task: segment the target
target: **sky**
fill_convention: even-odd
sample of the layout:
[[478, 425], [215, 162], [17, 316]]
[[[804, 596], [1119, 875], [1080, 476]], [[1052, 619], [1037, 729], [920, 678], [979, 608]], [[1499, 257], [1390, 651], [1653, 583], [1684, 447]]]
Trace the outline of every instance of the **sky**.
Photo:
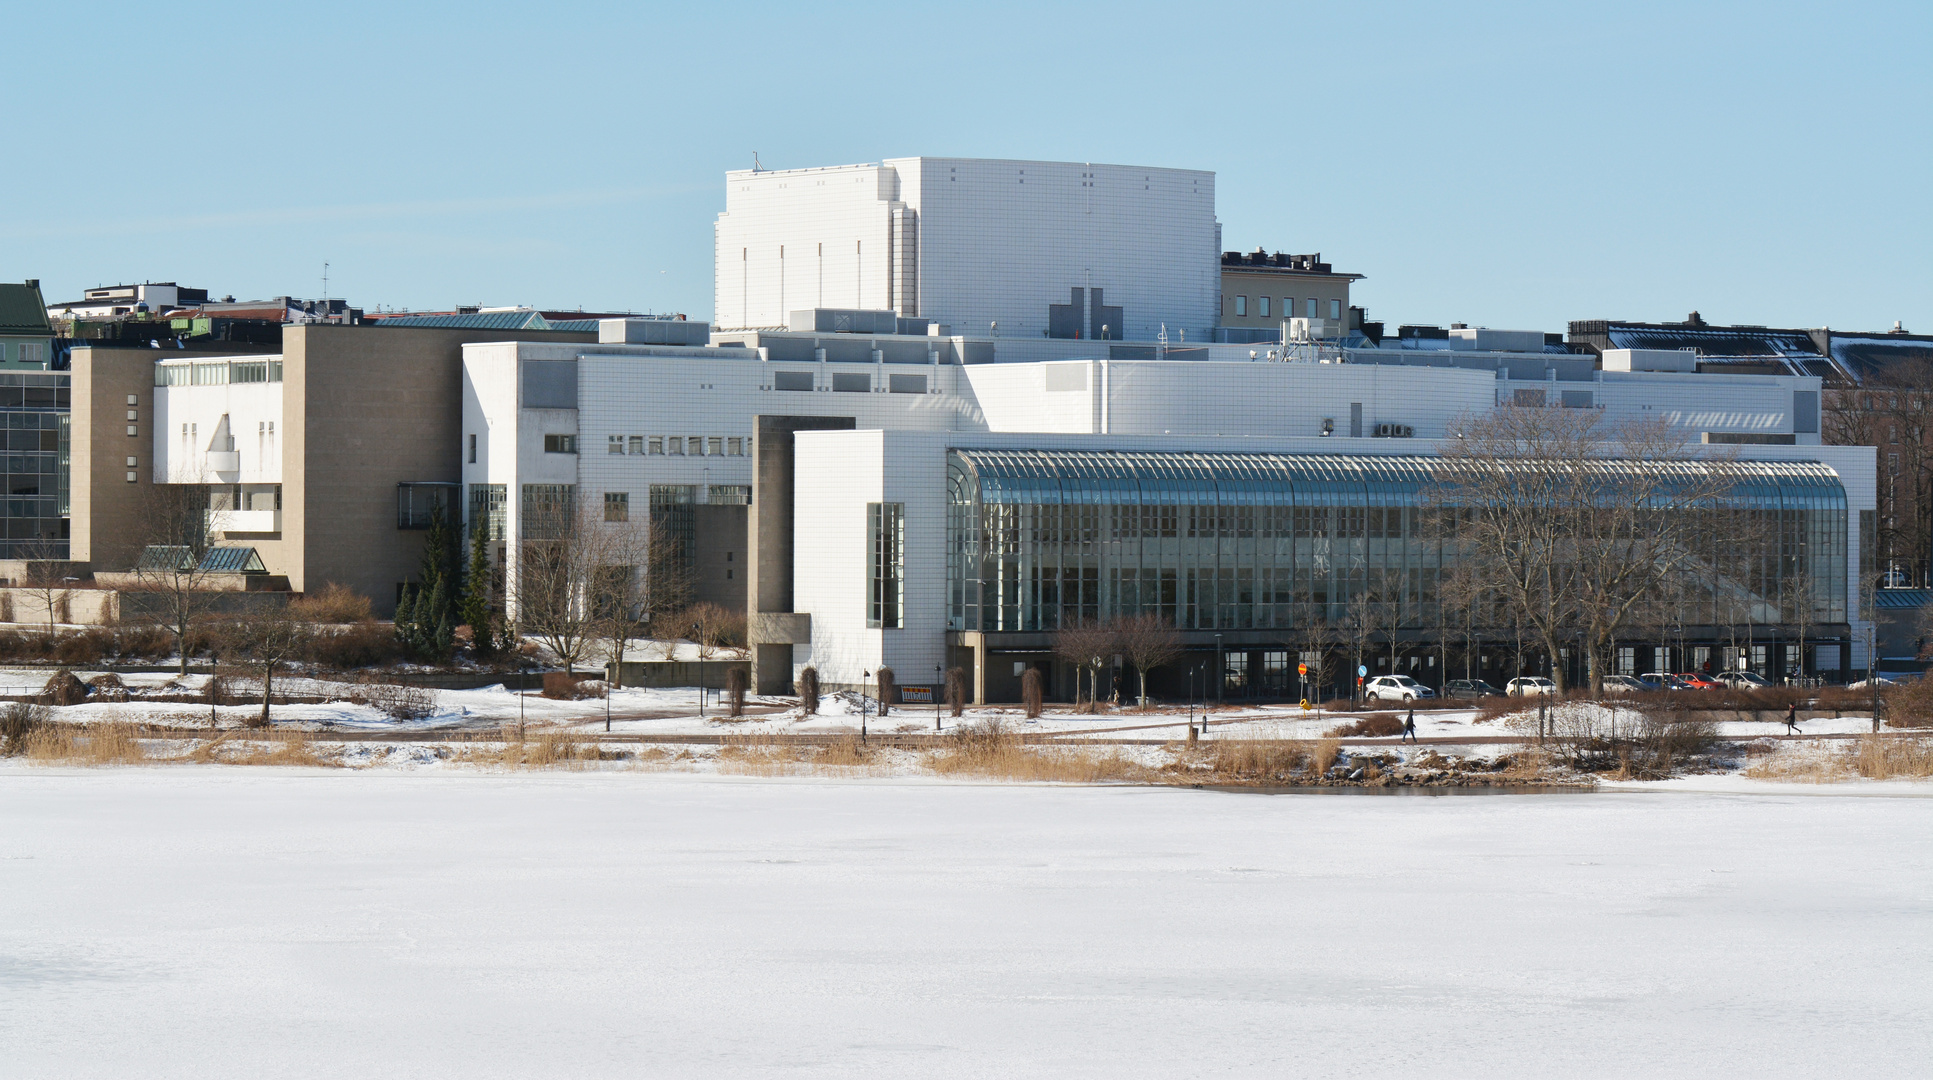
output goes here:
[[723, 206], [725, 169], [843, 164], [917, 155], [1075, 160], [1215, 170], [1225, 249], [1313, 252], [1364, 278], [1351, 295], [1376, 320], [1560, 331], [1572, 319], [1679, 320], [1695, 308], [1710, 322], [1933, 331], [1933, 3], [1330, 3], [884, 4], [420, 3], [89, 5], [81, 10], [43, 1], [9, 8], [9, 166], [0, 170], [0, 280], [40, 279], [50, 303], [99, 284], [168, 279], [245, 299], [323, 291], [369, 309], [499, 305], [712, 314], [712, 223]]

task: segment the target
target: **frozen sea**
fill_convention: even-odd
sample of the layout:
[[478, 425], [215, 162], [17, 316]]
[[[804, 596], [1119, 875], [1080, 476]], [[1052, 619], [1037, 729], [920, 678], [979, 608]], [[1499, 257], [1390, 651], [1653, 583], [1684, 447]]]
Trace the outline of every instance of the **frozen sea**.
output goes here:
[[1868, 794], [1671, 792], [1459, 797], [1262, 795], [1187, 790], [586, 773], [359, 772], [188, 767], [75, 770], [6, 767], [0, 785], [0, 1077], [435, 1077], [1926, 1076], [1933, 1034], [1933, 798]]

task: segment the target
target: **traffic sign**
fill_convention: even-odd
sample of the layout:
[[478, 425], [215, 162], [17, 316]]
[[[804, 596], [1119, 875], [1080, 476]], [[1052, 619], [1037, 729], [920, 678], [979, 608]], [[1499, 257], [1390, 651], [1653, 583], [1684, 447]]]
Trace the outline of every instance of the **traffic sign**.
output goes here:
[[1308, 673], [1308, 665], [1305, 663], [1300, 663], [1298, 667], [1298, 674], [1303, 677], [1306, 677]]
[[1366, 677], [1367, 673], [1366, 665], [1359, 665], [1357, 670], [1358, 678]]

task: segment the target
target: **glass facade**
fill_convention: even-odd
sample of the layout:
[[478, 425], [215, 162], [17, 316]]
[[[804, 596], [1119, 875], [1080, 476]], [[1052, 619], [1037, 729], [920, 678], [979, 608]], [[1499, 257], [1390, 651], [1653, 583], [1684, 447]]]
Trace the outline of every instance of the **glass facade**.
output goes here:
[[0, 421], [5, 427], [4, 481], [6, 494], [4, 536], [0, 538], [0, 558], [68, 558], [70, 479], [71, 375], [66, 372], [0, 372]]
[[868, 606], [867, 627], [872, 628], [898, 629], [902, 626], [904, 560], [904, 503], [868, 503], [867, 507], [868, 525]]
[[[1363, 596], [1389, 606], [1399, 627], [1430, 631], [1438, 621], [1437, 589], [1457, 550], [1426, 505], [1438, 459], [1429, 457], [974, 449], [949, 453], [948, 594], [950, 629], [976, 631], [1050, 631], [1070, 623], [1152, 612], [1184, 630], [1284, 629], [1343, 620], [1350, 601]], [[1813, 625], [1846, 620], [1846, 496], [1831, 469], [1811, 462], [1743, 462], [1726, 465], [1738, 479], [1720, 506], [1711, 536], [1738, 538], [1695, 558], [1697, 588], [1680, 590], [1678, 625], [1736, 621], [1741, 599], [1758, 623], [1792, 622], [1796, 603], [1810, 603]]]

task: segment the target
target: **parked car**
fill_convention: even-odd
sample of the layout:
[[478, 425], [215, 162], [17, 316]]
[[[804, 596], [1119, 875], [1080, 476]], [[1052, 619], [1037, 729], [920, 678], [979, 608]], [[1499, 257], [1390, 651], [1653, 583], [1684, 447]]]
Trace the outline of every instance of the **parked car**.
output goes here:
[[1434, 691], [1404, 674], [1372, 677], [1365, 685], [1364, 692], [1365, 700], [1413, 702], [1420, 699], [1429, 699], [1435, 696]]
[[1532, 676], [1513, 678], [1507, 684], [1505, 693], [1509, 696], [1534, 696], [1555, 694], [1556, 686], [1550, 679]]
[[1472, 699], [1490, 696], [1503, 696], [1503, 690], [1481, 679], [1457, 679], [1445, 683], [1443, 697], [1450, 699]]
[[1771, 682], [1751, 671], [1726, 671], [1713, 676], [1716, 680], [1731, 688], [1748, 690], [1771, 687]]
[[1652, 690], [1682, 690], [1689, 689], [1681, 679], [1669, 673], [1661, 672], [1645, 673], [1638, 678]]
[[1710, 677], [1696, 672], [1681, 673], [1676, 676], [1688, 689], [1701, 690], [1718, 689], [1725, 685]]
[[1610, 694], [1627, 694], [1648, 692], [1656, 688], [1632, 676], [1617, 674], [1603, 676], [1602, 683], [1604, 692]]

